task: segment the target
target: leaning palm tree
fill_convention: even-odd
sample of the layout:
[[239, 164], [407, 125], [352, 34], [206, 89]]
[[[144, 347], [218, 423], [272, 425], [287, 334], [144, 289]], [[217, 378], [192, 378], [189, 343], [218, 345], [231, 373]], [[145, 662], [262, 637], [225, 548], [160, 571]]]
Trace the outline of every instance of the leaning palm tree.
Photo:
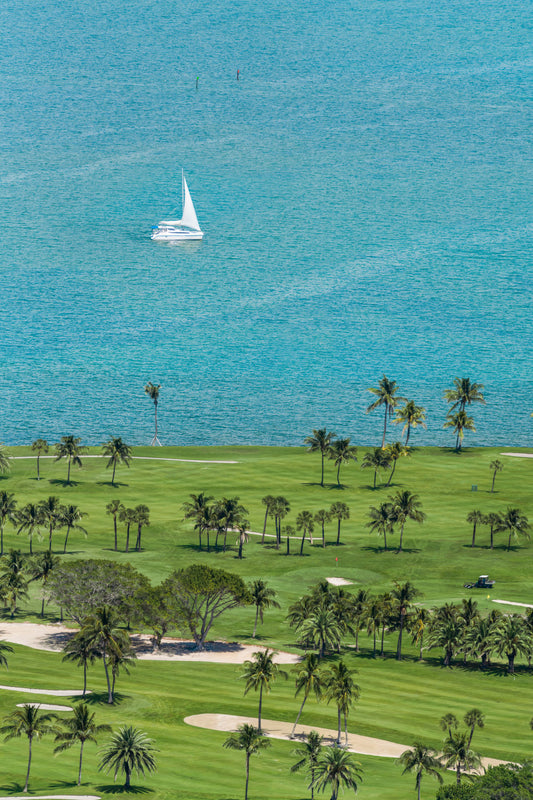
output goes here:
[[162, 445], [158, 438], [158, 428], [157, 413], [158, 403], [161, 386], [160, 384], [153, 384], [150, 380], [144, 388], [145, 394], [151, 398], [154, 404], [155, 426], [155, 431], [154, 436], [151, 442], [151, 446]]
[[250, 756], [257, 754], [262, 750], [268, 748], [271, 744], [270, 740], [262, 736], [261, 732], [252, 725], [245, 723], [239, 727], [237, 732], [230, 735], [223, 744], [224, 748], [240, 750], [244, 751], [246, 762], [246, 771], [245, 794], [244, 800], [248, 799], [249, 773]]
[[3, 724], [0, 728], [0, 735], [4, 735], [6, 741], [14, 738], [18, 738], [24, 735], [28, 738], [29, 750], [26, 778], [23, 792], [26, 793], [28, 788], [32, 756], [32, 748], [33, 742], [56, 730], [52, 723], [56, 716], [54, 713], [41, 713], [39, 705], [25, 704], [3, 719]]
[[265, 514], [263, 526], [262, 536], [261, 543], [264, 543], [266, 532], [267, 521], [269, 516], [273, 516], [273, 509], [276, 502], [276, 498], [272, 495], [267, 495], [260, 500], [265, 507]]
[[113, 516], [114, 530], [114, 550], [117, 551], [118, 547], [117, 518], [123, 508], [123, 506], [119, 500], [116, 499], [109, 502], [106, 506], [106, 513]]
[[94, 663], [97, 658], [101, 656], [101, 652], [95, 644], [92, 635], [84, 632], [80, 630], [69, 640], [63, 649], [63, 661], [69, 661], [74, 663], [78, 666], [82, 666], [84, 679], [82, 696], [85, 696], [87, 689], [87, 669], [90, 664]]
[[417, 606], [410, 622], [410, 631], [412, 635], [412, 644], [419, 646], [419, 661], [423, 661], [424, 637], [427, 629], [431, 621], [431, 612], [427, 609], [421, 606]]
[[70, 484], [70, 473], [72, 464], [81, 468], [82, 466], [81, 455], [85, 452], [87, 448], [81, 445], [81, 438], [70, 435], [62, 437], [59, 443], [55, 445], [56, 461], [66, 458], [68, 463], [67, 484]]
[[25, 531], [29, 539], [29, 551], [31, 556], [33, 554], [32, 543], [35, 533], [40, 537], [40, 528], [44, 521], [41, 504], [28, 503], [16, 513], [16, 518], [18, 527], [17, 534]]
[[95, 722], [95, 713], [91, 714], [87, 703], [82, 703], [74, 707], [72, 716], [64, 718], [58, 720], [59, 723], [64, 726], [64, 730], [57, 733], [55, 737], [55, 742], [61, 742], [54, 748], [54, 753], [58, 753], [66, 751], [76, 744], [80, 743], [80, 751], [77, 786], [81, 785], [82, 766], [84, 745], [89, 741], [97, 743], [97, 736], [103, 733], [111, 732], [113, 728], [108, 724], [103, 724], [97, 725]]
[[122, 772], [125, 776], [124, 788], [129, 790], [131, 783], [131, 775], [134, 770], [138, 775], [157, 771], [156, 763], [154, 755], [157, 751], [153, 744], [153, 740], [148, 738], [145, 733], [131, 726], [123, 726], [100, 751], [101, 759], [98, 769], [107, 771], [114, 769], [114, 779], [116, 780], [118, 774]]
[[386, 449], [387, 454], [392, 465], [392, 469], [386, 486], [390, 486], [396, 468], [397, 462], [401, 457], [410, 457], [410, 448], [409, 448], [398, 441], [388, 445]]
[[468, 732], [455, 732], [450, 734], [443, 747], [442, 756], [445, 768], [456, 770], [456, 784], [460, 785], [462, 774], [477, 769], [480, 764], [480, 759], [479, 754], [470, 749], [468, 743]]
[[417, 406], [413, 400], [407, 400], [404, 406], [396, 409], [396, 416], [393, 421], [396, 424], [405, 423], [402, 432], [407, 434], [405, 444], [407, 446], [409, 441], [411, 430], [416, 429], [419, 425], [426, 430], [425, 415], [425, 408], [421, 406]]
[[329, 513], [332, 518], [337, 520], [337, 531], [336, 546], [340, 545], [340, 541], [341, 521], [350, 519], [350, 510], [347, 504], [341, 501], [337, 501], [331, 504]]
[[476, 532], [478, 524], [483, 524], [485, 521], [485, 516], [482, 511], [478, 510], [474, 510], [469, 512], [466, 518], [467, 522], [473, 525], [472, 537], [472, 541], [471, 545], [472, 549], [475, 545]]
[[264, 610], [270, 608], [280, 608], [280, 604], [274, 599], [276, 594], [275, 590], [267, 586], [266, 582], [260, 579], [256, 579], [250, 586], [251, 605], [255, 605], [256, 609], [254, 628], [252, 638], [256, 637], [257, 626], [259, 619], [263, 624], [263, 618]]
[[49, 531], [49, 538], [48, 549], [52, 551], [52, 539], [54, 530], [62, 526], [62, 522], [61, 518], [62, 512], [62, 508], [59, 497], [55, 496], [50, 496], [45, 500], [44, 500], [39, 504], [41, 511], [43, 523], [48, 525]]
[[377, 447], [367, 452], [363, 458], [361, 465], [362, 470], [363, 469], [369, 468], [374, 470], [373, 487], [374, 491], [376, 488], [377, 476], [380, 470], [390, 468], [391, 459], [387, 451], [382, 448]]
[[376, 400], [368, 406], [367, 413], [368, 413], [382, 406], [384, 407], [384, 424], [382, 442], [382, 449], [385, 445], [387, 423], [387, 419], [391, 417], [401, 401], [405, 402], [407, 398], [397, 395], [398, 387], [395, 381], [388, 379], [384, 374], [383, 377], [379, 382], [377, 388], [369, 388], [368, 391], [377, 396]]
[[465, 410], [461, 410], [454, 414], [449, 413], [443, 427], [446, 428], [453, 428], [454, 432], [456, 435], [456, 444], [455, 448], [459, 453], [462, 448], [462, 444], [464, 437], [464, 432], [469, 431], [476, 432], [473, 417], [468, 416]]
[[305, 738], [304, 744], [301, 747], [294, 750], [294, 755], [299, 756], [299, 761], [292, 765], [290, 770], [293, 774], [303, 768], [308, 770], [310, 778], [311, 800], [314, 800], [314, 788], [315, 774], [322, 748], [323, 737], [317, 731], [311, 730]]
[[312, 544], [312, 535], [314, 528], [314, 521], [312, 513], [306, 510], [304, 510], [297, 515], [296, 522], [296, 526], [297, 530], [302, 532], [302, 536], [300, 550], [300, 555], [302, 555], [304, 543], [306, 536], [309, 534], [311, 546]]
[[498, 527], [498, 532], [505, 532], [509, 534], [507, 549], [510, 550], [512, 538], [516, 539], [520, 536], [528, 540], [530, 537], [528, 532], [530, 527], [527, 516], [521, 512], [521, 510], [517, 508], [508, 507], [506, 511], [501, 517]]
[[317, 701], [320, 701], [324, 688], [324, 682], [323, 675], [320, 669], [319, 657], [314, 653], [306, 653], [304, 658], [297, 668], [295, 697], [303, 690], [303, 699], [295, 722], [289, 737], [294, 738], [296, 728], [303, 710], [305, 704], [311, 692], [314, 692]]
[[334, 461], [334, 463], [337, 468], [337, 486], [340, 487], [340, 470], [342, 465], [350, 462], [351, 461], [357, 461], [357, 447], [350, 444], [350, 438], [334, 440], [329, 449], [329, 459]]
[[444, 782], [440, 773], [441, 765], [436, 753], [431, 749], [419, 742], [414, 742], [412, 748], [403, 752], [399, 759], [400, 763], [404, 767], [402, 775], [408, 772], [415, 772], [416, 777], [415, 786], [418, 796], [418, 800], [421, 798], [421, 783], [423, 775], [426, 774], [436, 778], [441, 785]]
[[102, 454], [109, 459], [105, 468], [113, 467], [113, 471], [112, 475], [111, 484], [115, 486], [115, 479], [116, 467], [120, 462], [129, 468], [132, 455], [132, 448], [123, 441], [121, 437], [111, 437], [107, 442], [102, 445]]
[[309, 452], [321, 452], [321, 480], [320, 485], [324, 487], [324, 464], [325, 456], [328, 455], [333, 441], [336, 437], [335, 432], [328, 432], [326, 428], [322, 429], [313, 429], [312, 435], [306, 437], [304, 443], [307, 447]]
[[469, 711], [465, 714], [464, 721], [469, 729], [469, 733], [468, 748], [470, 748], [474, 732], [476, 727], [482, 729], [484, 726], [485, 717], [481, 710], [474, 708]]
[[405, 523], [410, 520], [422, 523], [426, 517], [425, 513], [420, 510], [420, 502], [417, 495], [412, 493], [408, 490], [397, 491], [395, 496], [390, 499], [392, 521], [400, 525], [400, 536], [398, 552], [402, 552], [403, 536]]
[[0, 474], [8, 473], [10, 470], [10, 456], [5, 446], [0, 442]]
[[353, 680], [352, 676], [353, 672], [350, 672], [343, 660], [331, 665], [329, 672], [325, 679], [325, 696], [328, 702], [333, 700], [337, 706], [338, 720], [337, 745], [341, 744], [341, 714], [344, 718], [345, 738], [346, 745], [348, 741], [347, 719], [351, 707], [359, 697], [360, 691], [359, 687]]
[[37, 480], [40, 480], [40, 456], [49, 452], [49, 445], [46, 439], [39, 438], [32, 442], [32, 451], [37, 453]]
[[13, 494], [3, 490], [0, 493], [0, 557], [4, 555], [4, 529], [6, 521], [12, 522], [10, 524], [16, 525], [17, 521], [16, 508], [16, 501]]
[[355, 760], [353, 755], [337, 746], [323, 748], [315, 772], [315, 778], [313, 785], [319, 791], [331, 790], [331, 800], [338, 800], [340, 787], [351, 788], [356, 793], [358, 789], [358, 781], [362, 781], [362, 771], [361, 764]]
[[469, 378], [460, 378], [456, 377], [453, 382], [455, 387], [449, 390], [445, 390], [444, 395], [445, 399], [451, 404], [450, 412], [456, 409], [460, 411], [464, 411], [466, 406], [476, 402], [486, 404], [482, 392], [484, 385], [480, 383], [471, 382]]
[[246, 681], [244, 693], [246, 695], [250, 689], [259, 692], [258, 727], [259, 734], [261, 732], [261, 722], [263, 691], [269, 692], [273, 681], [278, 677], [287, 678], [287, 673], [279, 668], [274, 659], [275, 652], [267, 649], [253, 653], [253, 659], [244, 662], [244, 672], [240, 677]]
[[94, 613], [85, 619], [81, 632], [90, 644], [100, 652], [103, 661], [108, 690], [108, 703], [112, 704], [114, 700], [108, 665], [108, 658], [111, 653], [116, 653], [128, 649], [129, 639], [126, 632], [118, 627], [118, 615], [113, 609], [106, 607], [97, 608]]
[[60, 507], [60, 519], [62, 526], [66, 527], [66, 533], [64, 543], [64, 548], [63, 552], [65, 555], [69, 536], [71, 530], [77, 530], [87, 536], [87, 530], [79, 524], [80, 520], [88, 514], [80, 510], [78, 506], [71, 504]]
[[489, 467], [493, 472], [492, 482], [491, 489], [491, 493], [495, 493], [494, 492], [495, 481], [497, 473], [503, 470], [504, 466], [503, 462], [497, 459], [495, 459], [490, 463]]
[[377, 507], [370, 507], [367, 515], [370, 521], [365, 525], [370, 529], [372, 533], [376, 533], [383, 536], [384, 540], [384, 550], [387, 551], [387, 534], [391, 534], [393, 530], [392, 502], [383, 502]]

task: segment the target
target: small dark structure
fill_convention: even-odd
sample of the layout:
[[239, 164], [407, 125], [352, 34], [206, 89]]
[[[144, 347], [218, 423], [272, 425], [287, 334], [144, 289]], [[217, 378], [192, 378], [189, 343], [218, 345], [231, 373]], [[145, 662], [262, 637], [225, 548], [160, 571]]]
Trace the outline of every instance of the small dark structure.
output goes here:
[[465, 583], [463, 588], [474, 588], [489, 589], [493, 587], [496, 581], [489, 579], [488, 575], [483, 575], [478, 578], [477, 582], [473, 583]]

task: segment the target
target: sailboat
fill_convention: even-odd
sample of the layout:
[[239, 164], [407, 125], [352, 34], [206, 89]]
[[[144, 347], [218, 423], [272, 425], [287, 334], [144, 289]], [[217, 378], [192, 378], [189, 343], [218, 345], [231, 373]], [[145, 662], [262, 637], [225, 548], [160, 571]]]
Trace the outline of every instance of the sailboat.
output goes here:
[[182, 169], [182, 216], [180, 220], [164, 220], [159, 222], [157, 226], [153, 226], [151, 237], [152, 240], [167, 241], [176, 241], [201, 240], [204, 235], [200, 228], [190, 193]]

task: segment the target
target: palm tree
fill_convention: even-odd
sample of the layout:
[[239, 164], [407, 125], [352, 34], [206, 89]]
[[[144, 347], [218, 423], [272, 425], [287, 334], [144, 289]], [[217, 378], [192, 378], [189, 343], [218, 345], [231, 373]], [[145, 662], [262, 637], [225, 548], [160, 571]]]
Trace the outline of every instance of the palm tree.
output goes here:
[[392, 534], [393, 530], [392, 503], [388, 502], [383, 502], [377, 507], [370, 507], [367, 515], [370, 520], [366, 525], [370, 529], [372, 533], [376, 533], [383, 536], [384, 540], [384, 550], [387, 551], [387, 534]]
[[345, 663], [342, 660], [337, 663], [331, 665], [329, 672], [325, 679], [325, 693], [328, 703], [333, 700], [337, 706], [338, 716], [338, 725], [337, 744], [340, 745], [341, 739], [341, 714], [344, 718], [345, 736], [346, 745], [348, 741], [347, 722], [348, 715], [351, 707], [359, 697], [360, 689], [358, 685], [353, 681], [352, 674], [348, 669]]
[[329, 454], [332, 443], [336, 437], [335, 432], [328, 432], [326, 428], [322, 429], [313, 429], [312, 433], [313, 434], [305, 438], [304, 443], [307, 447], [309, 452], [321, 452], [321, 480], [320, 485], [324, 487], [324, 464], [325, 456]]
[[468, 743], [468, 732], [456, 732], [450, 734], [443, 747], [443, 758], [445, 767], [456, 771], [456, 784], [460, 785], [462, 772], [472, 771], [480, 766], [480, 758], [478, 754], [470, 749]]
[[290, 511], [290, 502], [283, 496], [277, 496], [273, 505], [272, 511], [275, 520], [276, 538], [276, 548], [279, 549], [279, 547], [281, 536], [281, 522]]
[[135, 509], [131, 508], [127, 508], [123, 506], [119, 512], [119, 521], [124, 523], [126, 527], [126, 532], [125, 553], [129, 552], [129, 547], [130, 533], [131, 525], [137, 521], [137, 517]]
[[76, 505], [70, 504], [65, 506], [60, 506], [60, 519], [62, 526], [66, 526], [66, 533], [64, 543], [64, 548], [63, 552], [65, 555], [70, 531], [77, 530], [87, 536], [87, 530], [78, 523], [87, 513], [81, 511]]
[[374, 448], [366, 453], [361, 464], [361, 469], [370, 468], [374, 470], [373, 490], [376, 490], [377, 474], [382, 469], [389, 469], [391, 460], [389, 455], [386, 450], [379, 448]]
[[417, 406], [413, 400], [407, 400], [404, 406], [396, 409], [396, 416], [393, 421], [395, 424], [404, 423], [402, 431], [404, 434], [406, 431], [406, 439], [405, 444], [407, 447], [410, 436], [411, 429], [416, 429], [419, 425], [426, 430], [425, 415], [425, 408], [421, 406]]
[[296, 522], [296, 527], [298, 531], [302, 531], [302, 536], [300, 550], [300, 555], [302, 555], [305, 538], [309, 533], [311, 543], [312, 545], [312, 533], [314, 529], [313, 516], [310, 511], [302, 511], [297, 515]]
[[348, 463], [351, 461], [357, 461], [357, 447], [353, 445], [350, 445], [350, 438], [334, 440], [329, 449], [329, 459], [334, 461], [334, 463], [337, 468], [337, 486], [340, 487], [340, 471], [342, 464]]
[[61, 743], [54, 748], [54, 753], [59, 753], [69, 749], [78, 742], [80, 745], [80, 753], [77, 785], [81, 786], [82, 765], [84, 744], [89, 741], [97, 743], [96, 737], [102, 733], [111, 732], [113, 728], [108, 724], [95, 725], [95, 713], [91, 714], [88, 706], [85, 702], [74, 707], [72, 716], [58, 720], [66, 729], [56, 734], [55, 741]]
[[208, 517], [205, 512], [210, 510], [209, 503], [213, 500], [213, 496], [208, 496], [202, 492], [196, 495], [191, 493], [190, 496], [191, 500], [183, 503], [184, 515], [184, 519], [195, 519], [195, 527], [198, 531], [199, 535], [199, 549], [202, 550], [202, 534], [206, 529], [208, 522]]
[[148, 738], [145, 733], [131, 726], [123, 726], [101, 750], [101, 760], [98, 768], [107, 772], [114, 768], [114, 780], [121, 771], [125, 776], [124, 788], [129, 790], [132, 771], [136, 771], [138, 775], [156, 771], [156, 762], [153, 753], [158, 752], [153, 745], [153, 740]]
[[15, 649], [8, 644], [0, 640], [0, 665], [5, 666], [8, 670], [8, 663], [7, 658], [5, 654], [8, 653], [13, 653]]
[[355, 760], [352, 754], [337, 746], [324, 748], [315, 769], [316, 775], [313, 786], [321, 791], [331, 788], [331, 800], [337, 800], [341, 786], [352, 789], [357, 793], [358, 786], [357, 781], [362, 780], [362, 769], [360, 763]]
[[421, 796], [421, 783], [423, 775], [426, 774], [436, 778], [441, 785], [443, 780], [440, 774], [441, 765], [439, 760], [434, 751], [426, 746], [419, 742], [414, 742], [412, 748], [403, 752], [400, 757], [399, 760], [404, 768], [402, 774], [409, 772], [415, 772], [416, 778], [415, 785], [419, 800]]
[[469, 711], [465, 714], [464, 721], [467, 726], [470, 730], [468, 744], [468, 748], [470, 748], [471, 743], [475, 729], [478, 726], [481, 730], [484, 726], [484, 722], [485, 718], [483, 713], [478, 709], [474, 708]]
[[491, 493], [494, 493], [494, 488], [496, 476], [497, 473], [503, 470], [504, 466], [503, 462], [497, 459], [490, 462], [489, 468], [493, 471]]
[[473, 525], [472, 538], [472, 542], [471, 547], [473, 548], [475, 545], [475, 541], [477, 525], [485, 523], [485, 515], [479, 510], [474, 510], [469, 512], [466, 518], [467, 522]]
[[294, 738], [296, 728], [303, 710], [305, 704], [311, 692], [314, 692], [318, 703], [321, 699], [324, 688], [324, 684], [323, 675], [320, 670], [320, 666], [319, 657], [314, 653], [306, 653], [304, 658], [297, 668], [295, 697], [303, 690], [303, 699], [295, 722], [289, 737]]
[[150, 510], [149, 507], [143, 504], [139, 504], [134, 508], [135, 516], [135, 521], [137, 524], [137, 537], [135, 547], [136, 552], [141, 550], [141, 542], [142, 528], [146, 526], [150, 526], [150, 521], [149, 514]]
[[529, 655], [531, 651], [531, 637], [524, 620], [522, 616], [518, 614], [513, 614], [503, 617], [495, 627], [494, 634], [494, 643], [496, 652], [500, 655], [505, 655], [508, 660], [508, 674], [514, 674], [515, 659], [518, 654]]
[[269, 692], [273, 681], [276, 677], [288, 678], [287, 673], [279, 668], [273, 659], [276, 652], [268, 649], [255, 652], [252, 659], [244, 662], [244, 672], [240, 677], [245, 679], [246, 683], [244, 692], [245, 696], [251, 688], [255, 691], [259, 690], [258, 730], [261, 734], [261, 719], [263, 691]]
[[224, 527], [224, 540], [223, 551], [226, 551], [227, 534], [228, 530], [236, 528], [239, 523], [248, 512], [243, 505], [239, 503], [239, 497], [228, 498], [224, 497], [218, 504]]
[[453, 382], [455, 387], [449, 390], [445, 390], [444, 395], [445, 399], [451, 404], [450, 412], [456, 409], [460, 411], [464, 411], [466, 406], [476, 402], [486, 404], [482, 392], [484, 385], [480, 383], [472, 383], [469, 378], [461, 378], [456, 377]]
[[248, 798], [249, 773], [249, 765], [251, 756], [258, 753], [263, 749], [268, 748], [271, 744], [270, 740], [262, 736], [261, 732], [252, 725], [245, 723], [239, 727], [237, 732], [230, 735], [223, 744], [224, 747], [231, 749], [241, 750], [245, 752], [246, 764], [245, 800]]
[[114, 694], [116, 681], [122, 668], [128, 676], [130, 667], [135, 666], [136, 660], [136, 655], [131, 646], [129, 638], [125, 638], [122, 646], [118, 649], [115, 648], [110, 650], [108, 658], [111, 667], [112, 679], [112, 683], [111, 690], [113, 696]]
[[419, 661], [423, 661], [423, 650], [424, 636], [427, 628], [431, 620], [431, 615], [428, 609], [421, 606], [416, 606], [412, 619], [410, 623], [410, 629], [412, 636], [412, 643], [419, 646]]
[[442, 618], [434, 617], [430, 629], [430, 647], [442, 647], [444, 650], [443, 666], [450, 666], [455, 652], [459, 648], [463, 641], [464, 629], [461, 621], [457, 618]]
[[498, 526], [498, 531], [505, 532], [509, 534], [507, 550], [510, 550], [512, 538], [517, 538], [521, 536], [529, 540], [530, 537], [528, 531], [530, 527], [527, 516], [522, 513], [520, 509], [516, 508], [508, 507], [505, 513], [501, 516], [501, 520]]
[[367, 604], [369, 600], [369, 592], [365, 589], [359, 589], [355, 595], [353, 595], [351, 611], [353, 622], [355, 637], [355, 649], [358, 654], [359, 651], [359, 632], [363, 626], [365, 618]]
[[26, 531], [29, 538], [29, 551], [31, 556], [33, 554], [32, 545], [33, 537], [35, 533], [40, 537], [40, 527], [44, 521], [42, 507], [40, 504], [28, 503], [16, 513], [16, 518], [18, 527], [17, 534]]
[[402, 457], [410, 457], [410, 449], [402, 444], [401, 442], [395, 442], [386, 446], [386, 451], [390, 461], [393, 464], [386, 487], [390, 486], [396, 467], [397, 461]]
[[96, 659], [101, 656], [101, 652], [93, 642], [92, 636], [80, 630], [69, 640], [63, 649], [63, 661], [69, 661], [83, 667], [83, 671], [84, 679], [82, 696], [85, 696], [87, 689], [87, 669], [88, 665], [93, 664]]
[[80, 456], [86, 451], [86, 447], [80, 445], [81, 441], [81, 438], [70, 435], [62, 437], [59, 443], [55, 445], [56, 456], [55, 461], [58, 461], [65, 457], [68, 463], [67, 484], [70, 484], [70, 472], [72, 463], [80, 468], [82, 467], [82, 462]]
[[49, 452], [49, 444], [45, 439], [39, 438], [32, 443], [32, 451], [37, 453], [37, 480], [40, 480], [40, 456]]
[[62, 522], [61, 518], [62, 514], [62, 507], [60, 503], [60, 498], [55, 496], [50, 496], [39, 504], [41, 511], [43, 524], [48, 524], [49, 530], [49, 540], [48, 549], [52, 551], [52, 543], [53, 531], [57, 528], [62, 526]]
[[241, 519], [236, 523], [237, 530], [239, 535], [237, 540], [238, 548], [238, 558], [241, 559], [243, 558], [243, 547], [246, 542], [248, 544], [249, 538], [248, 530], [250, 526], [249, 520]]
[[8, 452], [3, 443], [0, 443], [0, 474], [4, 474], [10, 471], [10, 457]]
[[443, 428], [453, 428], [455, 433], [457, 434], [455, 449], [460, 452], [462, 448], [462, 444], [464, 437], [464, 430], [476, 432], [473, 418], [467, 415], [466, 411], [460, 410], [455, 414], [449, 413]]
[[456, 716], [452, 712], [447, 712], [439, 721], [439, 725], [442, 730], [447, 731], [449, 739], [452, 735], [452, 731], [458, 729], [459, 723]]
[[108, 703], [112, 704], [114, 700], [108, 667], [108, 657], [112, 652], [116, 653], [128, 649], [129, 639], [125, 631], [118, 627], [118, 618], [116, 612], [112, 609], [104, 606], [95, 610], [93, 614], [85, 619], [81, 632], [90, 644], [100, 652], [104, 666], [108, 690]]
[[489, 662], [491, 653], [495, 648], [494, 635], [495, 624], [491, 619], [485, 617], [476, 619], [465, 634], [465, 643], [468, 648], [469, 655], [481, 656], [481, 669], [484, 670], [487, 666]]
[[493, 549], [494, 545], [494, 532], [497, 532], [501, 530], [502, 520], [502, 516], [498, 513], [494, 512], [490, 512], [485, 516], [484, 524], [487, 524], [490, 528], [490, 549]]
[[4, 527], [7, 520], [15, 526], [17, 521], [16, 506], [16, 501], [14, 498], [14, 494], [1, 489], [0, 494], [0, 557], [4, 555]]
[[466, 665], [468, 653], [468, 633], [471, 628], [479, 618], [478, 603], [470, 598], [467, 599], [463, 598], [458, 615], [458, 620], [462, 627], [462, 642], [464, 654], [464, 662]]
[[315, 513], [314, 517], [314, 521], [321, 525], [322, 537], [322, 545], [325, 549], [325, 526], [331, 519], [331, 514], [327, 510], [321, 509]]
[[272, 495], [268, 495], [263, 497], [261, 501], [265, 508], [265, 514], [262, 535], [261, 543], [264, 543], [266, 533], [266, 529], [268, 517], [273, 515], [273, 509], [276, 502], [276, 498]]
[[251, 584], [250, 589], [251, 604], [256, 606], [256, 610], [254, 628], [252, 638], [256, 637], [257, 624], [259, 619], [263, 624], [263, 614], [265, 609], [272, 608], [280, 608], [280, 604], [274, 599], [276, 594], [275, 590], [267, 586], [266, 582], [258, 578]]
[[41, 738], [50, 733], [55, 732], [55, 728], [52, 722], [55, 719], [56, 715], [52, 713], [41, 713], [39, 705], [25, 704], [20, 708], [18, 708], [4, 719], [4, 723], [0, 728], [0, 735], [5, 735], [5, 741], [25, 735], [28, 739], [29, 749], [28, 763], [25, 783], [23, 791], [25, 794], [28, 790], [29, 778], [31, 766], [32, 752], [32, 747], [33, 741]]
[[145, 394], [150, 397], [153, 401], [154, 405], [155, 425], [155, 431], [154, 436], [151, 442], [151, 446], [162, 445], [158, 438], [158, 431], [157, 412], [158, 402], [161, 386], [160, 384], [153, 384], [150, 380], [144, 388]]
[[115, 486], [115, 474], [117, 465], [121, 463], [128, 467], [129, 467], [132, 456], [132, 447], [123, 442], [121, 437], [111, 437], [108, 442], [104, 443], [102, 446], [102, 454], [109, 458], [105, 468], [113, 467], [113, 470], [111, 484]]
[[114, 528], [114, 550], [117, 551], [118, 547], [117, 522], [117, 517], [120, 513], [123, 508], [123, 506], [120, 501], [115, 499], [109, 502], [106, 506], [106, 513], [113, 516]]
[[42, 580], [42, 593], [41, 618], [44, 618], [44, 611], [46, 596], [46, 587], [48, 579], [53, 570], [59, 565], [59, 558], [55, 556], [48, 550], [36, 556], [33, 560], [30, 566], [32, 576], [32, 580]]
[[416, 495], [407, 490], [397, 491], [395, 496], [390, 499], [392, 507], [391, 513], [393, 522], [400, 524], [400, 539], [397, 553], [402, 551], [404, 525], [408, 519], [421, 523], [425, 520], [426, 516], [420, 509], [421, 504]]
[[332, 518], [337, 520], [337, 532], [336, 545], [338, 546], [340, 542], [341, 521], [350, 519], [350, 510], [347, 504], [343, 502], [338, 501], [333, 503], [330, 508], [330, 515]]
[[408, 581], [403, 584], [396, 582], [391, 594], [394, 612], [397, 620], [399, 634], [398, 637], [396, 659], [401, 661], [402, 655], [402, 638], [405, 621], [413, 602], [421, 593]]
[[368, 413], [382, 406], [384, 407], [384, 423], [382, 443], [382, 450], [385, 446], [387, 422], [387, 418], [391, 418], [394, 412], [398, 406], [400, 401], [406, 402], [406, 398], [396, 395], [398, 387], [395, 381], [390, 380], [384, 375], [380, 381], [377, 388], [369, 388], [368, 391], [377, 396], [376, 400], [368, 406], [367, 413]]
[[305, 738], [303, 746], [294, 750], [294, 754], [300, 757], [299, 761], [292, 765], [290, 771], [293, 773], [305, 767], [309, 772], [310, 777], [311, 799], [314, 800], [314, 788], [315, 774], [322, 748], [323, 737], [316, 731], [312, 730]]
[[302, 624], [300, 630], [305, 641], [318, 649], [318, 658], [322, 658], [326, 650], [339, 648], [342, 637], [342, 632], [341, 627], [335, 613], [334, 609], [320, 605]]

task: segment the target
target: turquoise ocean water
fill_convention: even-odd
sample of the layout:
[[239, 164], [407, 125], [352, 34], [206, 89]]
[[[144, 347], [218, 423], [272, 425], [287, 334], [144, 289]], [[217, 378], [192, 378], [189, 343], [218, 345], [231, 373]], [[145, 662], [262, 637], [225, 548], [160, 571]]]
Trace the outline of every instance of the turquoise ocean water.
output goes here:
[[[147, 380], [161, 383], [160, 436], [164, 444], [299, 444], [312, 427], [327, 426], [362, 443], [378, 442], [382, 416], [366, 415], [367, 391], [384, 373], [398, 382], [402, 393], [428, 407], [428, 431], [415, 434], [419, 443], [453, 443], [452, 433], [441, 430], [447, 407], [441, 395], [457, 375], [485, 383], [487, 407], [474, 410], [477, 432], [467, 444], [528, 445], [533, 442], [532, 313], [532, 57], [531, 4], [522, 0], [380, 0], [207, 3], [103, 0], [99, 2], [19, 0], [1, 7], [0, 310], [0, 440], [12, 444], [73, 433], [94, 445], [113, 433], [132, 443], [150, 442], [153, 407], [142, 391]], [[150, 226], [180, 206], [180, 167], [184, 168], [205, 239], [199, 244], [169, 245], [150, 241]]]

